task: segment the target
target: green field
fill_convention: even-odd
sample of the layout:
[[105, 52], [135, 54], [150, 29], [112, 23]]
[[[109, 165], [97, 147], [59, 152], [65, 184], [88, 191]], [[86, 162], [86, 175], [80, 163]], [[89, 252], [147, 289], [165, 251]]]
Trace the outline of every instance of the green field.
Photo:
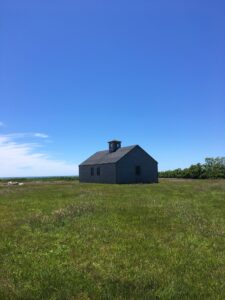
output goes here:
[[26, 181], [24, 186], [6, 186], [4, 182], [0, 182], [0, 299], [142, 299], [225, 299], [225, 180], [168, 180], [152, 185], [121, 185], [81, 184], [77, 181]]

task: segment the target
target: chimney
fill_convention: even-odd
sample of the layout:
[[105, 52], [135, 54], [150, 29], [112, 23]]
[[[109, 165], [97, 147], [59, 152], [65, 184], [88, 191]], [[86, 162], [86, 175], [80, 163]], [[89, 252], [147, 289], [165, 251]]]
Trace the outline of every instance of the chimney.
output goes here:
[[121, 141], [116, 140], [113, 140], [108, 142], [109, 144], [109, 151], [110, 153], [114, 152], [121, 147]]

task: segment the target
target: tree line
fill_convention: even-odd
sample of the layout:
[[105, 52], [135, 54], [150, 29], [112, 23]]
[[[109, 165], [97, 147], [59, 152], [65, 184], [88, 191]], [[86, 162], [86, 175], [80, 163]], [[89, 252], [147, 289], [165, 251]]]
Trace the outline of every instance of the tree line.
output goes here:
[[225, 178], [225, 157], [218, 157], [214, 158], [205, 158], [205, 162], [202, 164], [199, 163], [191, 165], [189, 168], [182, 169], [180, 168], [174, 170], [170, 170], [164, 171], [159, 172], [159, 177], [162, 178], [181, 178], [202, 179], [208, 179]]

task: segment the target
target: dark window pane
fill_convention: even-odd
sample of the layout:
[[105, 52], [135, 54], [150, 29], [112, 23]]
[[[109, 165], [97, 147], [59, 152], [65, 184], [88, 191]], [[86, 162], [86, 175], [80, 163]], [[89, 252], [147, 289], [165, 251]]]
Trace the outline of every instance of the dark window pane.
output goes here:
[[135, 169], [135, 173], [136, 175], [140, 175], [141, 173], [141, 167], [140, 166], [136, 166]]
[[98, 167], [97, 170], [97, 174], [99, 177], [100, 173], [100, 167]]
[[94, 168], [91, 168], [91, 176], [94, 176]]

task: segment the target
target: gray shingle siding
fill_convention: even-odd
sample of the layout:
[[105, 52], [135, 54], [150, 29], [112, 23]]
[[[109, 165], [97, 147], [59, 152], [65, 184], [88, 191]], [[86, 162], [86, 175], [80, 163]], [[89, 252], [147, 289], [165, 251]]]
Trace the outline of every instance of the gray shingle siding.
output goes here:
[[[86, 165], [80, 165], [79, 168], [79, 178], [80, 182], [84, 182], [102, 183], [116, 183], [116, 165], [114, 164], [97, 164], [95, 165], [90, 165], [92, 166]], [[91, 168], [94, 168], [94, 174], [92, 177], [91, 172]], [[97, 175], [97, 168], [100, 168], [100, 175]]]
[[[145, 183], [157, 183], [158, 181], [158, 163], [141, 148], [137, 146], [127, 155], [120, 160], [117, 164], [117, 183], [136, 183], [140, 182]], [[138, 165], [140, 168], [140, 175], [136, 175], [135, 173], [135, 169]]]

